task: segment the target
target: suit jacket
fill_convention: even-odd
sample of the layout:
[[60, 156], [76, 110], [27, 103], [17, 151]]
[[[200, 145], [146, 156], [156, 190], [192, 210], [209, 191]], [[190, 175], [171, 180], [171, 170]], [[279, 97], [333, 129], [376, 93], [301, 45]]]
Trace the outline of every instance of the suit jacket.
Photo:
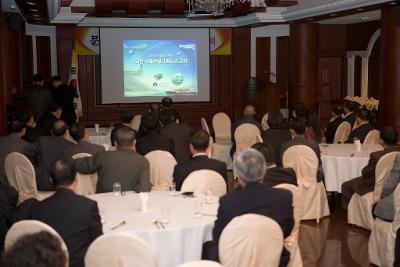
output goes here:
[[54, 100], [57, 104], [61, 106], [62, 110], [62, 112], [61, 119], [65, 121], [66, 123], [70, 125], [74, 122], [76, 121], [76, 115], [74, 105], [74, 101], [75, 91], [72, 87], [65, 84], [63, 84], [56, 88], [53, 88], [53, 96]]
[[33, 113], [35, 121], [37, 121], [48, 109], [51, 102], [53, 101], [52, 94], [51, 90], [48, 89], [41, 86], [34, 86], [28, 97], [27, 102], [28, 109]]
[[143, 157], [133, 150], [126, 148], [119, 148], [115, 151], [106, 151], [98, 153], [92, 157], [77, 159], [74, 162], [77, 171], [84, 174], [89, 174], [97, 171], [98, 176], [97, 189], [97, 193], [112, 192], [114, 182], [119, 182], [121, 185], [121, 189], [125, 191], [132, 190], [136, 192], [144, 192], [150, 190], [149, 168], [149, 164], [146, 158]]
[[311, 148], [315, 153], [319, 161], [319, 167], [317, 173], [317, 182], [319, 182], [323, 180], [322, 162], [321, 160], [320, 149], [318, 144], [314, 142], [310, 141], [305, 138], [301, 136], [295, 136], [293, 140], [290, 141], [283, 144], [282, 144], [281, 148], [281, 152], [280, 163], [282, 163], [282, 160], [284, 152], [289, 148], [296, 145], [305, 145]]
[[71, 159], [72, 157], [73, 156], [79, 153], [87, 153], [93, 155], [97, 154], [97, 153], [105, 151], [105, 149], [103, 146], [95, 144], [92, 144], [87, 141], [85, 141], [81, 140], [78, 144], [74, 144], [74, 145], [67, 148], [64, 152], [64, 158], [67, 159]]
[[12, 215], [17, 205], [19, 193], [12, 187], [7, 185], [0, 185], [0, 251], [2, 251], [4, 247], [5, 236], [9, 228], [13, 222]]
[[264, 142], [269, 144], [273, 147], [275, 155], [275, 162], [279, 163], [280, 159], [280, 153], [281, 145], [286, 142], [291, 140], [291, 135], [289, 130], [287, 129], [274, 129], [270, 128], [263, 132], [262, 133], [262, 138]]
[[374, 129], [374, 128], [371, 124], [367, 123], [366, 123], [364, 124], [363, 124], [358, 127], [351, 132], [347, 141], [347, 143], [353, 143], [355, 138], [358, 138], [362, 144], [370, 131]]
[[52, 164], [56, 161], [64, 158], [64, 151], [75, 144], [60, 136], [41, 136], [37, 142], [30, 144], [26, 147], [24, 152], [26, 156], [30, 159], [36, 170], [36, 178], [37, 186], [39, 191], [50, 191], [54, 190], [54, 185], [50, 177], [50, 172]]
[[28, 144], [27, 142], [22, 139], [16, 134], [12, 133], [12, 134], [1, 137], [0, 138], [0, 184], [8, 184], [8, 181], [5, 173], [4, 162], [5, 164], [5, 159], [7, 155], [13, 152], [18, 152], [23, 154], [25, 149]]
[[[218, 213], [214, 228], [212, 233], [214, 241], [218, 242], [221, 234], [226, 225], [234, 218], [241, 215], [252, 213], [267, 216], [276, 221], [282, 229], [285, 238], [290, 235], [294, 225], [292, 202], [292, 196], [290, 192], [286, 190], [270, 188], [258, 183], [249, 184], [244, 188], [239, 188], [232, 192], [220, 198]], [[290, 258], [289, 252], [283, 249], [280, 266], [286, 266]]]
[[273, 187], [279, 184], [285, 183], [287, 184], [291, 184], [297, 186], [297, 180], [295, 172], [292, 168], [273, 167], [268, 169], [264, 180], [262, 183], [268, 187]]
[[58, 119], [58, 118], [54, 116], [51, 112], [47, 111], [41, 116], [37, 122], [36, 128], [40, 131], [43, 136], [51, 136], [52, 134], [52, 129], [53, 125]]
[[348, 114], [344, 119], [344, 121], [346, 121], [350, 123], [351, 127], [353, 127], [355, 123], [356, 119], [356, 115], [355, 112], [352, 112]]
[[334, 138], [336, 131], [339, 126], [343, 121], [343, 119], [339, 116], [332, 121], [328, 123], [325, 134], [326, 140], [326, 141], [328, 144], [332, 144], [334, 142]]
[[53, 228], [58, 232], [65, 242], [69, 252], [70, 267], [84, 267], [84, 257], [89, 246], [98, 236], [102, 235], [102, 226], [97, 203], [90, 199], [76, 194], [69, 189], [63, 188], [59, 188], [54, 195], [40, 202], [35, 203], [31, 209], [31, 219], [38, 220], [47, 224]]
[[172, 139], [174, 144], [175, 157], [178, 163], [182, 163], [190, 158], [190, 151], [189, 147], [191, 131], [190, 127], [185, 123], [181, 123], [177, 124], [175, 123], [171, 123], [164, 126], [161, 130], [161, 134], [167, 138]]
[[38, 128], [29, 126], [26, 126], [26, 132], [24, 136], [22, 138], [29, 143], [33, 143], [33, 142], [37, 141], [42, 134], [40, 130]]
[[152, 151], [158, 150], [167, 151], [171, 153], [171, 154], [175, 156], [174, 143], [172, 139], [162, 135], [159, 131], [153, 131], [148, 133], [142, 137], [138, 139], [138, 141], [136, 145], [137, 152], [142, 155], [146, 155], [148, 153]]
[[173, 173], [174, 181], [176, 184], [176, 188], [179, 192], [184, 181], [190, 173], [199, 170], [212, 170], [218, 172], [225, 180], [227, 183], [227, 172], [226, 163], [222, 162], [218, 160], [208, 158], [208, 156], [204, 155], [199, 155], [193, 157], [187, 161], [176, 165]]

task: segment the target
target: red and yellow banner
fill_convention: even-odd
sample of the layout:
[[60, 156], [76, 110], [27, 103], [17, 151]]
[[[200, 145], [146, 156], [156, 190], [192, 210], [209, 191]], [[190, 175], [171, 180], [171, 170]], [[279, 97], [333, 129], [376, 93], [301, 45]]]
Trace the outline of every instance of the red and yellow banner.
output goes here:
[[75, 29], [75, 52], [79, 55], [99, 55], [100, 41], [99, 28], [77, 27]]
[[211, 28], [210, 31], [210, 54], [213, 55], [231, 55], [232, 45], [232, 32], [230, 28]]

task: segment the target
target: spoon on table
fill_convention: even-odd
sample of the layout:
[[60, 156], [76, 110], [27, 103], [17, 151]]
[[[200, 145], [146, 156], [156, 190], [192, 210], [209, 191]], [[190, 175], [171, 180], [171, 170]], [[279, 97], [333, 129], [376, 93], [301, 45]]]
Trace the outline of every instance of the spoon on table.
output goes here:
[[125, 220], [115, 226], [110, 229], [113, 230], [114, 230], [126, 224], [126, 221]]

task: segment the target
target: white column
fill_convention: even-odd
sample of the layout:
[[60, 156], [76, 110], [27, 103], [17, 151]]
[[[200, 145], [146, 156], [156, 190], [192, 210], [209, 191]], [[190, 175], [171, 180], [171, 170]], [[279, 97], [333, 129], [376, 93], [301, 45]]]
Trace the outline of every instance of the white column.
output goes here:
[[350, 96], [354, 96], [354, 76], [355, 69], [354, 71], [355, 65], [355, 55], [348, 55], [347, 58], [347, 95]]
[[36, 39], [36, 35], [32, 35], [32, 57], [33, 63], [32, 61], [33, 65], [33, 74], [36, 74], [38, 70], [37, 65], [37, 54]]
[[361, 83], [361, 97], [368, 97], [368, 81], [369, 61], [369, 57], [362, 57], [362, 64]]
[[[271, 37], [270, 56], [270, 73], [272, 73], [276, 75], [277, 67], [277, 36], [273, 36]], [[276, 76], [272, 75], [269, 75], [270, 81], [274, 83], [276, 83]]]

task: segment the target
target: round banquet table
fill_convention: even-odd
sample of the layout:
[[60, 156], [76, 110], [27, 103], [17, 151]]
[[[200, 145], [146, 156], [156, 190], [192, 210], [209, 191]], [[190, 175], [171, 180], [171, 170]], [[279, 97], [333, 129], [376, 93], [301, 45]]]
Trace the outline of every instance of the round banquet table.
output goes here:
[[361, 151], [356, 151], [354, 144], [331, 144], [329, 145], [320, 145], [322, 165], [324, 174], [326, 190], [329, 192], [341, 192], [341, 187], [343, 183], [357, 177], [361, 176], [362, 169], [368, 164], [370, 154], [373, 152], [384, 149], [379, 145], [362, 145]]
[[106, 145], [104, 144], [111, 146], [111, 142], [110, 137], [107, 133], [108, 133], [111, 131], [105, 128], [100, 128], [98, 133], [97, 131], [97, 134], [94, 128], [87, 128], [87, 130], [89, 133], [89, 142], [94, 144], [101, 145]]
[[[127, 192], [124, 196], [118, 197], [111, 193], [98, 194], [90, 196], [93, 200], [97, 201], [102, 219], [104, 235], [111, 232], [125, 232], [134, 234], [138, 236], [148, 243], [155, 253], [158, 261], [158, 267], [172, 267], [188, 261], [197, 260], [201, 260], [202, 244], [212, 239], [212, 231], [218, 208], [218, 198], [214, 197], [211, 204], [204, 204], [204, 196], [188, 197], [183, 197], [182, 195], [172, 196], [167, 192], [149, 192], [148, 211], [144, 212], [140, 211], [141, 205], [140, 195], [133, 192]], [[162, 221], [166, 219], [170, 221], [165, 225], [165, 229], [159, 228], [153, 223], [156, 220]], [[113, 230], [111, 229], [123, 221], [127, 223]], [[194, 211], [201, 211], [202, 217], [196, 217]]]

